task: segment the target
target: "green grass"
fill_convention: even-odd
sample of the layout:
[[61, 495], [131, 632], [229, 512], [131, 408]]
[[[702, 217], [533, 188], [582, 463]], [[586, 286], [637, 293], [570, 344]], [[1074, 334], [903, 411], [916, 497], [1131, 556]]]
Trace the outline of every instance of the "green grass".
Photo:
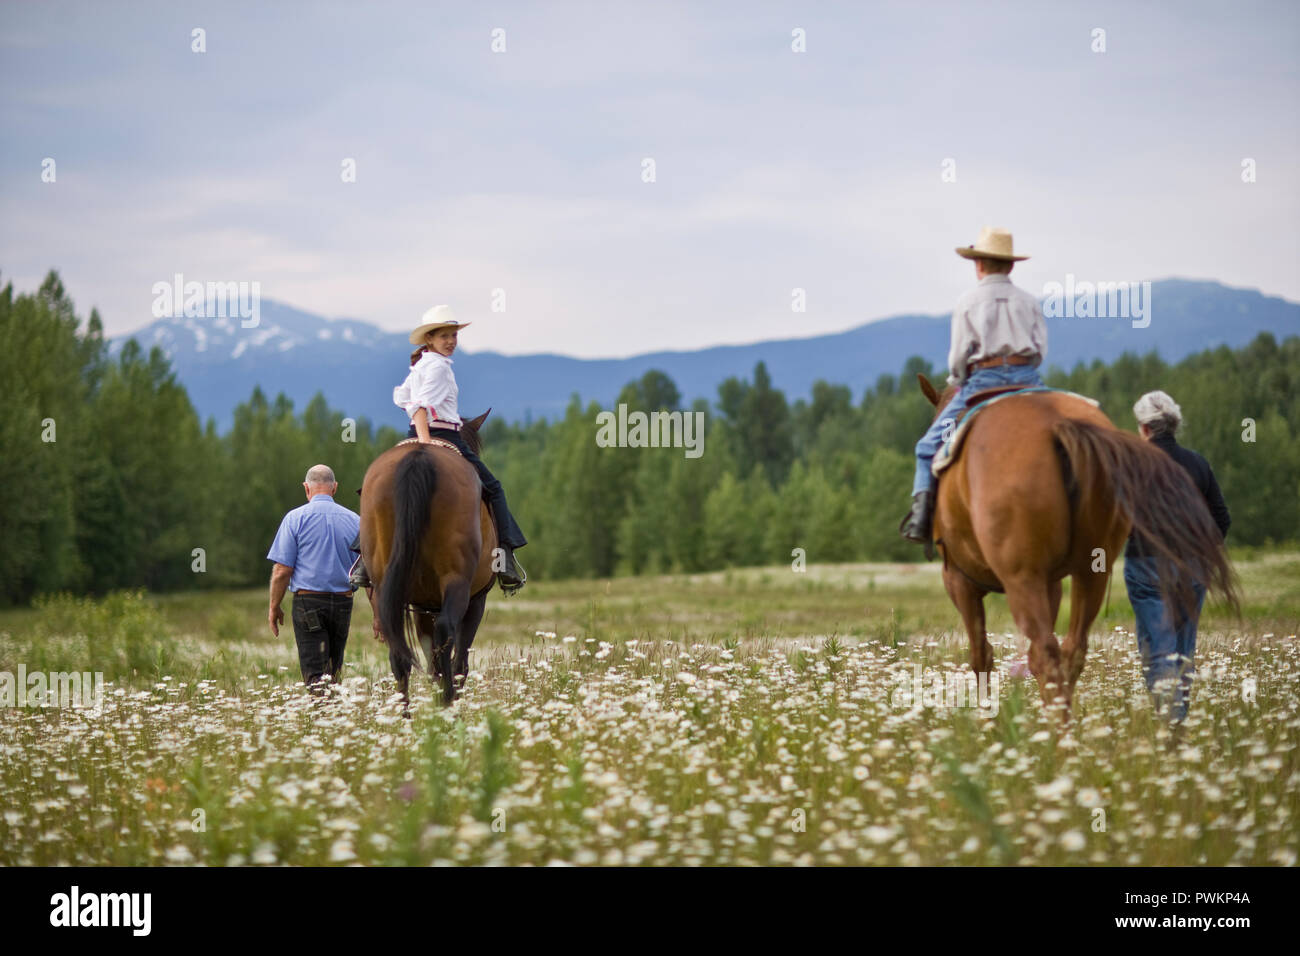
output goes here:
[[384, 648], [371, 638], [368, 604], [357, 601], [343, 687], [326, 701], [308, 697], [300, 685], [290, 627], [273, 639], [266, 625], [265, 589], [158, 596], [119, 593], [98, 601], [68, 598], [0, 614], [0, 671], [103, 671], [109, 688], [103, 710], [0, 708], [0, 864], [620, 863], [625, 864], [1294, 864], [1300, 847], [1296, 731], [1300, 724], [1300, 554], [1253, 553], [1238, 562], [1245, 598], [1242, 620], [1211, 604], [1202, 618], [1198, 680], [1190, 718], [1176, 736], [1154, 716], [1142, 681], [1122, 579], [1097, 625], [1068, 733], [1042, 706], [1035, 682], [1008, 672], [1025, 651], [1000, 597], [987, 602], [999, 676], [994, 708], [911, 707], [899, 697], [920, 664], [928, 678], [966, 671], [966, 640], [933, 565], [847, 565], [592, 581], [534, 582], [515, 600], [491, 597], [464, 697], [449, 711], [438, 706], [428, 680], [413, 680], [413, 720], [400, 718]]

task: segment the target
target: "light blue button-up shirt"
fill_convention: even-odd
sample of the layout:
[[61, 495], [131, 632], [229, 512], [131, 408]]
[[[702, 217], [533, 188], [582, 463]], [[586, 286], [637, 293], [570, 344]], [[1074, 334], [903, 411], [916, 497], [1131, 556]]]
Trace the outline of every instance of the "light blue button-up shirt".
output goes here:
[[268, 554], [267, 559], [294, 569], [289, 584], [289, 590], [295, 592], [299, 590], [340, 592], [350, 592], [349, 571], [356, 554], [349, 547], [358, 534], [360, 519], [356, 513], [336, 503], [329, 494], [318, 493], [306, 504], [287, 513], [284, 517]]

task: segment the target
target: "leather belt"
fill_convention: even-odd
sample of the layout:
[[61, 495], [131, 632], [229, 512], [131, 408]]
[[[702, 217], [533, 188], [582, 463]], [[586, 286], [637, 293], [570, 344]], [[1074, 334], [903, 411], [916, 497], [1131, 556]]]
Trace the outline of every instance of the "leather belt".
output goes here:
[[336, 596], [350, 596], [353, 592], [349, 591], [339, 592], [317, 591], [303, 589], [299, 589], [295, 594]]
[[1005, 365], [1021, 366], [1034, 364], [1038, 357], [1028, 357], [1013, 355], [1011, 356], [1000, 356], [971, 363], [971, 367], [981, 369]]
[[462, 427], [461, 423], [444, 420], [436, 417], [433, 413], [431, 409], [426, 408], [427, 420], [431, 428], [437, 427], [449, 430], [459, 431]]

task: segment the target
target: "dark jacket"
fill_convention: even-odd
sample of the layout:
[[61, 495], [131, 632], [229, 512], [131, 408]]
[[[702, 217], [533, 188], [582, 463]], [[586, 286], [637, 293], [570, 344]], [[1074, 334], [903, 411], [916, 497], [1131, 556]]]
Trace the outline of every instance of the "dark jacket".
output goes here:
[[[1207, 460], [1197, 453], [1178, 444], [1172, 435], [1162, 434], [1152, 438], [1151, 443], [1169, 455], [1187, 471], [1204, 498], [1212, 518], [1225, 538], [1231, 522], [1229, 512], [1214, 474]], [[1142, 557], [1146, 553], [1134, 534], [1130, 536], [1125, 551], [1125, 558]]]

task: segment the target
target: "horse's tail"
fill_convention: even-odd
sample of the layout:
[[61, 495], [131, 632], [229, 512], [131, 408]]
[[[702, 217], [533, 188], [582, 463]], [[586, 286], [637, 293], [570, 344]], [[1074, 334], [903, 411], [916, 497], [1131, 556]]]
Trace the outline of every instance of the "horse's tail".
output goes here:
[[1196, 613], [1196, 599], [1191, 584], [1196, 581], [1221, 595], [1234, 609], [1240, 611], [1236, 585], [1222, 535], [1212, 518], [1200, 492], [1186, 471], [1173, 458], [1138, 436], [1113, 427], [1067, 419], [1055, 423], [1052, 433], [1069, 460], [1082, 499], [1109, 490], [1117, 506], [1156, 562], [1156, 569], [1166, 601], [1183, 617]]
[[392, 550], [381, 583], [377, 604], [381, 630], [388, 640], [390, 658], [395, 668], [405, 672], [414, 663], [414, 653], [408, 641], [405, 627], [407, 595], [429, 520], [430, 502], [437, 488], [437, 471], [432, 457], [424, 446], [417, 446], [399, 461], [394, 476], [394, 533]]

